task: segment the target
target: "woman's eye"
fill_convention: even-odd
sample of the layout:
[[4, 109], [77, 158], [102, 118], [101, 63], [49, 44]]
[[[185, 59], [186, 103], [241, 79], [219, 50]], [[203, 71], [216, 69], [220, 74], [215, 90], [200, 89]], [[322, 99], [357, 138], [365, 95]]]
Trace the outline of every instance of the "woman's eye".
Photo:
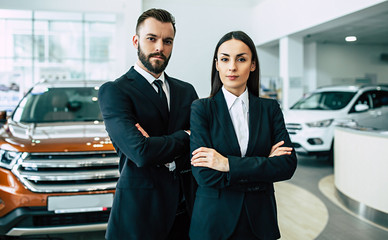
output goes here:
[[238, 61], [241, 62], [245, 62], [247, 60], [244, 58], [239, 58]]
[[229, 60], [226, 58], [221, 58], [220, 61], [225, 62]]

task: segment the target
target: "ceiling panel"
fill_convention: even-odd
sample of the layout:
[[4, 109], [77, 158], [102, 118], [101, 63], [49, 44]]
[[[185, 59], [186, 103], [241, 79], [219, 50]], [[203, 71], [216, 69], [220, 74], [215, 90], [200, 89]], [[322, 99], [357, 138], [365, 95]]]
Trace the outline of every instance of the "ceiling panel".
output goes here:
[[333, 27], [325, 30], [307, 34], [303, 37], [306, 43], [310, 42], [325, 43], [346, 44], [345, 37], [351, 35], [356, 36], [358, 40], [352, 44], [383, 45], [388, 45], [388, 9], [380, 13], [372, 16], [368, 16], [354, 21]]

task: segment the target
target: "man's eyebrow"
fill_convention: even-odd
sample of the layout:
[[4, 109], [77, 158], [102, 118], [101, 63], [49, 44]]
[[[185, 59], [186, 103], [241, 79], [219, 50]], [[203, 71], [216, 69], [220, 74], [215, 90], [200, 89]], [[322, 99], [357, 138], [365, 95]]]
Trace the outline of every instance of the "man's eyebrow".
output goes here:
[[175, 39], [171, 37], [168, 37], [163, 39], [164, 40], [167, 41], [165, 40], [173, 41]]
[[[148, 33], [147, 35], [146, 33], [146, 36], [150, 36], [156, 38], [159, 36], [157, 35], [152, 33]], [[167, 37], [162, 40], [168, 40], [172, 41], [175, 39], [172, 37]]]

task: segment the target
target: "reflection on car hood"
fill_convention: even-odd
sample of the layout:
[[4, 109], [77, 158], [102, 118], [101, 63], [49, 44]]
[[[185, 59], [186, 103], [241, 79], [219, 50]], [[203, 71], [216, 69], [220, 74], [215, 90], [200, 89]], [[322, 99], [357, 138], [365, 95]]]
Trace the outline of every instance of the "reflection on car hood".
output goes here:
[[97, 123], [89, 122], [50, 123], [28, 124], [24, 124], [11, 122], [5, 126], [5, 131], [2, 136], [1, 148], [11, 150], [34, 152], [56, 152], [79, 151], [88, 151], [113, 150], [113, 147], [104, 126], [102, 122]]
[[286, 123], [302, 123], [320, 121], [330, 119], [335, 119], [340, 118], [344, 115], [342, 111], [332, 111], [312, 110], [286, 110], [288, 111], [284, 111], [284, 118]]

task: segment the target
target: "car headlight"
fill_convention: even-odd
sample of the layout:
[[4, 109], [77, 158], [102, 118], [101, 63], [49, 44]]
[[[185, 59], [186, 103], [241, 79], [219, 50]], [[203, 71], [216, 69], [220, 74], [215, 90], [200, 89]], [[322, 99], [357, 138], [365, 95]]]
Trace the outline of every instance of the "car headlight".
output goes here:
[[0, 167], [2, 167], [8, 169], [12, 169], [12, 167], [16, 164], [17, 160], [21, 157], [23, 153], [21, 152], [17, 152], [4, 150], [0, 149]]
[[327, 119], [327, 120], [312, 122], [307, 123], [305, 124], [309, 127], [326, 127], [330, 126], [333, 121], [333, 119]]

